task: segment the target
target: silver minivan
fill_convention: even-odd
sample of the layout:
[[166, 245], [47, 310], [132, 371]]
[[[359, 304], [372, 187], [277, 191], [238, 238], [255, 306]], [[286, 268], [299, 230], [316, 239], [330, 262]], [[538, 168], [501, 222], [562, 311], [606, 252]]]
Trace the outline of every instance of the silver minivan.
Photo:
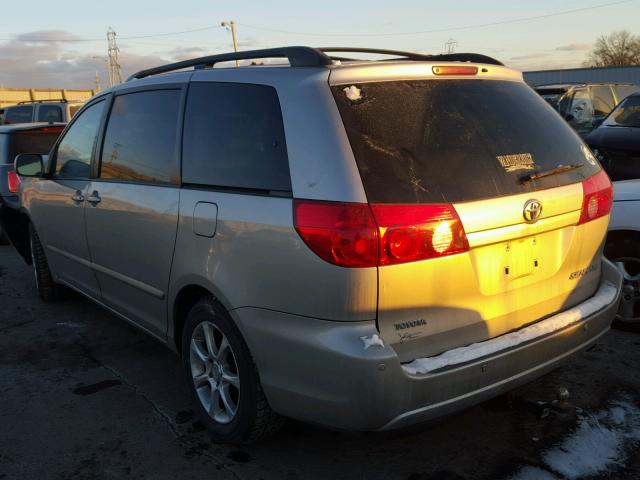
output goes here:
[[[476, 403], [538, 377], [596, 341], [608, 330], [619, 301], [621, 274], [601, 255], [612, 202], [612, 183], [581, 140], [551, 107], [523, 82], [521, 74], [486, 56], [471, 54], [429, 56], [402, 52], [291, 47], [198, 58], [140, 72], [127, 81], [90, 99], [65, 130], [49, 156], [20, 155], [15, 166], [22, 177], [21, 208], [38, 290], [44, 300], [57, 299], [70, 287], [163, 342], [179, 353], [193, 402], [216, 442], [250, 441], [276, 430], [285, 416], [349, 431], [392, 429], [437, 417]], [[289, 65], [270, 64], [235, 68], [212, 68], [220, 62], [284, 56]], [[350, 60], [362, 52], [391, 55], [386, 61]], [[349, 58], [332, 56], [336, 50], [349, 54]]]

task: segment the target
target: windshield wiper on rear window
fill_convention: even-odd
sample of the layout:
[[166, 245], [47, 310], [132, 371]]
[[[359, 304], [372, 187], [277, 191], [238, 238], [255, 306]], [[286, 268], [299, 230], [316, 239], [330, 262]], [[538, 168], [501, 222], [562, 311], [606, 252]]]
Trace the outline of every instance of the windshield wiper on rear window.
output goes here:
[[521, 183], [525, 183], [536, 180], [541, 178], [558, 174], [577, 169], [582, 167], [582, 164], [571, 164], [569, 165], [559, 165], [556, 167], [548, 170], [535, 172], [525, 175], [519, 179]]

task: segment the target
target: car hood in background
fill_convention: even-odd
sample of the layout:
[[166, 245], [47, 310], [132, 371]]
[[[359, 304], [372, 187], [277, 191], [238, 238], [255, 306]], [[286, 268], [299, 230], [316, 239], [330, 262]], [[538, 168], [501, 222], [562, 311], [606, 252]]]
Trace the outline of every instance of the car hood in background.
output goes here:
[[585, 137], [585, 141], [589, 146], [617, 150], [621, 150], [633, 152], [640, 152], [640, 128], [634, 127], [615, 127], [601, 126], [590, 133]]

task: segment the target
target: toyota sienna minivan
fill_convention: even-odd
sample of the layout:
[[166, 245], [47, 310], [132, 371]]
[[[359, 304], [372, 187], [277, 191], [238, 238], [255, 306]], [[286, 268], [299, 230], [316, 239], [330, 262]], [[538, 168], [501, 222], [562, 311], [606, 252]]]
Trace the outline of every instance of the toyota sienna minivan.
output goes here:
[[[276, 430], [287, 417], [345, 430], [386, 430], [428, 420], [480, 402], [540, 376], [596, 341], [608, 330], [619, 301], [621, 274], [601, 255], [612, 201], [612, 184], [587, 147], [555, 111], [522, 81], [522, 75], [481, 54], [429, 55], [391, 51], [292, 47], [204, 57], [146, 70], [87, 101], [65, 130], [47, 158], [25, 154], [17, 157], [25, 238], [40, 297], [49, 302], [73, 288], [178, 352], [194, 404], [216, 442], [252, 441]], [[224, 62], [275, 57], [289, 60], [278, 64], [225, 68]], [[384, 61], [351, 59], [364, 52], [392, 57]]]

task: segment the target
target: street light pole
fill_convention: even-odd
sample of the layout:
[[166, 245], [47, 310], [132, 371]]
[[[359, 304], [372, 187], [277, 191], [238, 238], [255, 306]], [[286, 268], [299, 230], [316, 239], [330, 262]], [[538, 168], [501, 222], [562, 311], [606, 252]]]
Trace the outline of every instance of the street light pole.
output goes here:
[[[236, 29], [236, 23], [232, 20], [230, 21], [225, 21], [221, 22], [221, 26], [225, 27], [226, 29], [231, 31], [234, 50], [234, 52], [238, 52], [237, 34]], [[239, 61], [237, 60], [234, 62], [236, 63], [236, 67], [239, 67]]]

